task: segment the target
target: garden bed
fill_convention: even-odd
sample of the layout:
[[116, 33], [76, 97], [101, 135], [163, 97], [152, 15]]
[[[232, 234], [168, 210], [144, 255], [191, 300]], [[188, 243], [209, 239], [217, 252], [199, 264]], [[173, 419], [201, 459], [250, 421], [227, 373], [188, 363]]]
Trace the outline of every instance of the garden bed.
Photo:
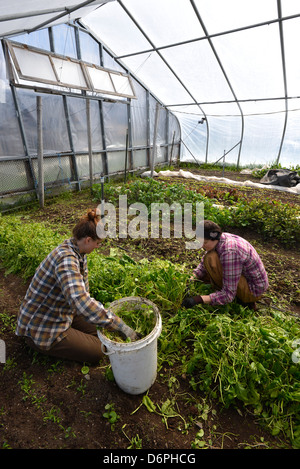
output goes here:
[[[48, 358], [30, 351], [21, 340], [14, 335], [15, 318], [30, 279], [21, 279], [21, 272], [6, 274], [3, 267], [0, 272], [0, 326], [1, 338], [5, 340], [7, 360], [5, 366], [1, 363], [0, 426], [0, 448], [25, 448], [148, 449], [238, 448], [291, 448], [291, 440], [286, 431], [277, 432], [259, 422], [259, 414], [254, 412], [250, 405], [244, 405], [242, 400], [235, 400], [226, 408], [217, 396], [209, 395], [208, 391], [190, 383], [197, 383], [197, 374], [190, 376], [178, 358], [186, 346], [178, 342], [163, 362], [159, 361], [158, 378], [146, 396], [130, 396], [121, 391], [112, 379], [107, 357], [97, 367]], [[281, 240], [272, 238], [264, 239], [263, 235], [250, 226], [236, 228], [228, 226], [228, 230], [244, 236], [256, 247], [266, 266], [270, 281], [268, 296], [273, 306], [273, 312], [289, 317], [296, 323], [300, 313], [299, 246], [282, 245]], [[145, 258], [148, 262], [170, 261], [172, 266], [185, 264], [192, 270], [200, 258], [193, 252], [186, 252], [183, 240], [155, 239], [140, 239], [106, 240], [98, 252], [116, 259], [116, 264], [125, 253], [124, 262], [129, 273], [131, 264]], [[67, 234], [82, 213], [95, 204], [89, 190], [69, 197], [48, 201], [44, 210], [37, 209], [20, 212], [23, 222], [42, 222], [62, 235]], [[159, 305], [163, 316], [174, 321], [174, 327], [178, 328], [177, 319], [187, 320], [176, 315], [178, 305], [172, 310], [176, 298], [166, 293], [164, 302]], [[175, 182], [185, 184], [192, 190], [228, 193], [228, 186], [179, 180]], [[276, 199], [292, 206], [299, 206], [299, 196], [271, 191]], [[251, 200], [271, 194], [268, 189], [254, 192], [248, 188], [241, 192]], [[132, 295], [136, 294], [138, 287], [128, 281], [126, 287]], [[171, 339], [162, 335], [162, 350]], [[152, 268], [158, 269], [158, 264], [149, 264], [149, 276]], [[98, 279], [91, 274], [92, 289]], [[261, 305], [261, 315], [266, 314], [265, 306]], [[223, 196], [218, 202], [228, 203]], [[165, 277], [167, 291], [169, 277]], [[107, 268], [104, 259], [101, 267]], [[226, 177], [236, 177], [234, 172]]]

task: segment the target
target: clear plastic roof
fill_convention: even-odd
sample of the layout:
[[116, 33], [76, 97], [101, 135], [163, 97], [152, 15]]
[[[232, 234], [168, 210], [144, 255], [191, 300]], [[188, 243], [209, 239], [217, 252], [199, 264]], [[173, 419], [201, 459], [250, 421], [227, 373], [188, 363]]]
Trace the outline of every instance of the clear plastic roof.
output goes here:
[[178, 117], [182, 127], [183, 159], [214, 162], [226, 154], [226, 162], [243, 165], [280, 162], [283, 167], [300, 164], [300, 58], [298, 51], [300, 35], [300, 0], [161, 0], [88, 0], [80, 2], [73, 0], [53, 0], [49, 3], [44, 0], [0, 0], [0, 37], [5, 38], [77, 19], [95, 35], [116, 57], [135, 76], [170, 110]]
[[113, 0], [87, 0], [83, 1], [71, 0], [51, 0], [51, 2], [44, 0], [0, 0], [0, 37], [7, 37], [24, 32], [28, 33], [46, 26], [51, 26], [79, 18], [87, 14], [98, 6]]
[[80, 21], [87, 27], [116, 55], [121, 62], [145, 84], [167, 108], [176, 113], [182, 125], [185, 154], [198, 160], [214, 162], [225, 154], [227, 162], [238, 162], [242, 165], [280, 162], [283, 166], [300, 164], [300, 60], [298, 49], [300, 34], [300, 4], [299, 0], [190, 0], [120, 0], [107, 3], [86, 16]]

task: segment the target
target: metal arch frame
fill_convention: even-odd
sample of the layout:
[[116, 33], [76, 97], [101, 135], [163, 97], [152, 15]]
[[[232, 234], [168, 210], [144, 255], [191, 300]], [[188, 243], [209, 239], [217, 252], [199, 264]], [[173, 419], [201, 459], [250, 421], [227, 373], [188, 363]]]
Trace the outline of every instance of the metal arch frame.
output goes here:
[[[123, 9], [128, 16], [143, 35], [151, 45], [154, 51], [156, 51], [159, 56], [172, 73], [176, 78], [181, 85], [190, 96], [193, 101], [193, 105], [197, 105], [205, 118], [205, 121], [207, 129], [207, 133], [206, 154], [206, 162], [208, 154], [209, 134], [209, 128], [205, 113], [195, 98], [179, 77], [174, 70], [160, 52], [154, 45], [152, 41], [139, 24], [123, 3], [122, 0], [117, 0], [119, 4]], [[118, 59], [121, 57], [116, 57], [114, 58]]]
[[42, 16], [51, 14], [55, 14], [50, 18], [40, 23], [29, 29], [25, 29], [15, 31], [11, 31], [4, 34], [0, 38], [6, 38], [12, 36], [16, 36], [17, 34], [30, 33], [42, 28], [47, 27], [54, 22], [83, 8], [91, 6], [94, 2], [94, 7], [96, 8], [100, 7], [104, 4], [114, 0], [86, 0], [69, 7], [61, 5], [60, 7], [52, 8], [48, 8], [40, 10], [33, 11], [29, 11], [12, 15], [10, 14], [0, 17], [0, 22], [6, 22], [16, 20]]
[[[209, 143], [209, 125], [207, 117], [205, 112], [192, 94], [168, 62], [163, 56], [159, 50], [163, 48], [156, 48], [151, 40], [123, 3], [122, 0], [118, 0], [118, 2], [128, 16], [143, 35], [152, 46], [152, 51], [155, 51], [166, 65], [193, 100], [193, 105], [197, 105], [201, 111], [205, 118], [206, 127], [207, 131], [206, 150], [206, 154], [205, 161], [207, 162]], [[226, 81], [229, 87], [240, 112], [242, 121], [241, 132], [241, 136], [239, 146], [239, 150], [237, 163], [237, 167], [239, 167], [239, 163], [244, 133], [244, 115], [236, 95], [220, 59], [212, 42], [211, 36], [209, 35], [207, 30], [195, 4], [194, 0], [190, 0], [191, 5], [203, 30], [205, 34], [205, 38], [209, 43]], [[124, 56], [116, 57], [118, 59], [129, 56], [128, 55]], [[132, 55], [138, 55], [136, 54], [129, 54]]]
[[121, 55], [122, 56], [116, 56], [115, 59], [121, 59], [127, 57], [158, 51], [174, 47], [191, 43], [198, 42], [204, 40], [211, 39], [230, 34], [260, 27], [281, 22], [288, 20], [295, 19], [300, 17], [300, 13], [296, 14], [287, 16], [254, 24], [220, 32], [206, 35], [204, 36], [187, 40], [161, 46], [155, 47], [148, 49]]
[[278, 154], [276, 164], [278, 164], [280, 159], [281, 152], [283, 145], [286, 131], [288, 116], [288, 101], [287, 82], [286, 69], [285, 56], [284, 37], [282, 19], [282, 15], [281, 0], [277, 0], [277, 5], [279, 22], [278, 23], [279, 27], [279, 31], [281, 51], [283, 77], [285, 100], [285, 117], [282, 135]]
[[[194, 0], [189, 1], [205, 34], [205, 36], [173, 44], [169, 44], [156, 48], [151, 40], [136, 20], [124, 5], [122, 0], [117, 0], [119, 4], [153, 48], [146, 51], [142, 51], [121, 56], [113, 56], [116, 61], [129, 56], [142, 54], [146, 52], [156, 52], [161, 59], [191, 98], [193, 102], [185, 104], [192, 106], [196, 105], [205, 117], [207, 116], [201, 106], [208, 103], [197, 101], [179, 76], [161, 53], [162, 50], [184, 44], [203, 40], [207, 40], [233, 96], [234, 100], [220, 101], [217, 102], [235, 103], [238, 107], [241, 117], [241, 135], [240, 142], [234, 146], [239, 145], [239, 151], [237, 161], [237, 167], [239, 166], [244, 134], [244, 114], [241, 105], [242, 102], [253, 101], [285, 100], [285, 116], [283, 124], [282, 134], [276, 161], [278, 165], [280, 158], [282, 149], [284, 144], [289, 114], [289, 108], [288, 101], [293, 98], [288, 96], [287, 83], [287, 76], [285, 56], [284, 31], [283, 28], [284, 21], [295, 18], [299, 18], [300, 14], [282, 17], [282, 4], [281, 0], [277, 0], [277, 10], [278, 14], [276, 19], [246, 26], [228, 31], [223, 31], [215, 34], [209, 35]], [[278, 23], [278, 27], [281, 51], [282, 73], [284, 96], [273, 98], [267, 98], [240, 100], [237, 97], [224, 67], [213, 43], [213, 38], [236, 32], [264, 26], [271, 23], [274, 24]], [[205, 119], [207, 132], [206, 139], [206, 161], [207, 161], [209, 142], [209, 127], [208, 118]], [[60, 17], [69, 14], [70, 10], [65, 9], [64, 12], [47, 21], [48, 24]], [[106, 173], [107, 171], [107, 164], [105, 143], [103, 144], [102, 158], [105, 160]], [[75, 180], [79, 180], [76, 175], [76, 162], [74, 149], [71, 143], [71, 154], [73, 155], [75, 166]], [[78, 59], [80, 59], [79, 37], [75, 35]], [[172, 106], [179, 106], [184, 104], [164, 105], [167, 111], [167, 119]], [[94, 2], [89, 0], [78, 4], [78, 8]], [[99, 100], [100, 119], [102, 126], [102, 102]], [[52, 29], [48, 26], [50, 45], [53, 44], [51, 36]], [[43, 23], [32, 29], [32, 31], [41, 28], [45, 23]], [[128, 122], [131, 125], [130, 112], [129, 107]], [[68, 109], [66, 96], [65, 98], [65, 108]], [[78, 28], [74, 24], [76, 33], [78, 34]], [[15, 105], [17, 108], [17, 98], [15, 95]], [[22, 131], [22, 125], [21, 118], [19, 118], [21, 129]], [[98, 40], [100, 49], [103, 44]], [[102, 137], [105, 138], [105, 133], [102, 131]], [[147, 96], [149, 96], [149, 90], [145, 88], [147, 92]], [[26, 150], [26, 140], [24, 146]], [[30, 167], [30, 157], [28, 155]], [[168, 127], [166, 127], [166, 132], [168, 131]], [[150, 92], [153, 97], [153, 93]]]
[[241, 116], [242, 123], [239, 150], [237, 162], [237, 168], [239, 167], [240, 157], [243, 139], [244, 133], [244, 117], [242, 109], [235, 93], [228, 77], [219, 56], [213, 44], [212, 40], [209, 36], [208, 32], [204, 23], [194, 2], [194, 0], [189, 0], [193, 8], [199, 22], [206, 36], [210, 46], [213, 52], [222, 72], [227, 83], [230, 89], [236, 103], [239, 109]]
[[[300, 14], [289, 15], [284, 17], [282, 15], [281, 0], [277, 0], [277, 5], [278, 17], [274, 19], [229, 30], [216, 33], [210, 35], [207, 30], [195, 4], [194, 0], [189, 0], [199, 21], [206, 35], [201, 37], [156, 47], [145, 33], [141, 27], [123, 4], [121, 0], [117, 0], [121, 6], [152, 46], [152, 48], [115, 57], [116, 60], [132, 56], [140, 55], [146, 53], [156, 52], [172, 72], [179, 82], [189, 94], [194, 99], [190, 92], [161, 54], [160, 51], [177, 46], [204, 40], [208, 40], [214, 54], [224, 76], [233, 95], [234, 99], [231, 101], [202, 102], [194, 101], [194, 103], [176, 104], [164, 104], [168, 108], [179, 106], [187, 106], [196, 104], [204, 115], [206, 114], [200, 106], [205, 104], [226, 103], [236, 103], [240, 111], [242, 122], [240, 145], [237, 163], [237, 168], [239, 165], [244, 133], [244, 115], [240, 105], [241, 102], [254, 101], [285, 100], [285, 117], [282, 135], [276, 162], [278, 164], [283, 146], [286, 130], [288, 118], [288, 101], [292, 98], [288, 96], [285, 57], [283, 22], [292, 19], [299, 18]], [[213, 38], [233, 33], [256, 28], [278, 23], [281, 51], [282, 68], [284, 89], [284, 96], [273, 98], [266, 98], [243, 100], [238, 100], [220, 59], [212, 42]], [[207, 132], [206, 161], [208, 152], [209, 138], [209, 130], [208, 121], [206, 118]]]

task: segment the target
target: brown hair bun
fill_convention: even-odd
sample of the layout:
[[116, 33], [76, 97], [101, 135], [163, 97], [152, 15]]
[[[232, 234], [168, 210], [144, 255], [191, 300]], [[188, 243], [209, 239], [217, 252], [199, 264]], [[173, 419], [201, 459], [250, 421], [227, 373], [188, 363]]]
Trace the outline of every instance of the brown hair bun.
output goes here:
[[98, 221], [98, 216], [97, 211], [93, 209], [89, 209], [87, 212], [87, 216], [90, 221], [94, 221], [96, 224]]
[[99, 239], [97, 235], [96, 228], [97, 224], [99, 220], [99, 215], [96, 209], [89, 209], [86, 214], [82, 217], [80, 219], [73, 229], [73, 236], [78, 240], [86, 237], [90, 237], [95, 240]]

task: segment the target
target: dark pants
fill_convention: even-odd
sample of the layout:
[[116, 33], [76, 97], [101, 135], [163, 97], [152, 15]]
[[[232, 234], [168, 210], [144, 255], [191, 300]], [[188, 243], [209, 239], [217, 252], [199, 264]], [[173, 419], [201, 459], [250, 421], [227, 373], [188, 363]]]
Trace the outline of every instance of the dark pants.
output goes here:
[[[212, 250], [212, 251], [207, 252], [204, 258], [204, 265], [208, 275], [205, 280], [209, 279], [210, 283], [218, 289], [222, 289], [223, 277], [223, 272], [221, 263], [218, 255], [216, 251]], [[242, 274], [238, 283], [236, 297], [244, 303], [246, 304], [255, 302], [261, 298], [261, 296], [256, 297], [251, 293], [246, 279]]]
[[97, 330], [95, 325], [87, 322], [80, 316], [75, 316], [71, 327], [66, 332], [66, 336], [60, 341], [54, 343], [50, 350], [43, 350], [37, 347], [30, 338], [26, 338], [26, 343], [33, 349], [41, 353], [58, 358], [72, 360], [80, 362], [98, 363], [103, 354], [101, 348], [101, 343], [97, 335]]

